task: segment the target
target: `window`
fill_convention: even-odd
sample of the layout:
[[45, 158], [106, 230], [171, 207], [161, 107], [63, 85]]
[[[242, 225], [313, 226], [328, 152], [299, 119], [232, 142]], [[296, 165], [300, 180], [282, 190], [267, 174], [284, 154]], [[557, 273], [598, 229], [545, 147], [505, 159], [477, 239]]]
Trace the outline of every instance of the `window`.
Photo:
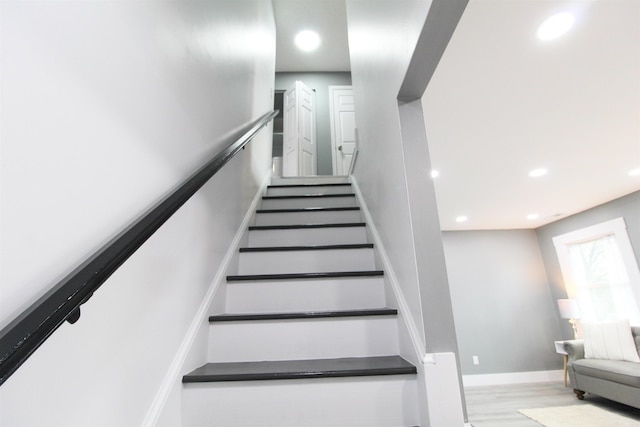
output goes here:
[[640, 313], [638, 309], [640, 300], [640, 274], [634, 253], [630, 243], [623, 218], [617, 219], [558, 236], [553, 239], [558, 256], [567, 292], [570, 298], [578, 300], [582, 320], [597, 322], [625, 319], [629, 319], [632, 325], [640, 325]]

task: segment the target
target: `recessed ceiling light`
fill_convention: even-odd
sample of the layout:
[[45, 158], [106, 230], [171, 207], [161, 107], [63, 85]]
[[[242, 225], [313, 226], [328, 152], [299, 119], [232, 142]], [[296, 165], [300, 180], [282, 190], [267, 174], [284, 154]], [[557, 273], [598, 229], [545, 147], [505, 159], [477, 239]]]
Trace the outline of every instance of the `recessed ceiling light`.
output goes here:
[[635, 168], [637, 169], [633, 169], [627, 174], [630, 176], [640, 176], [640, 168]]
[[537, 168], [539, 169], [535, 169], [529, 172], [529, 176], [532, 177], [540, 177], [546, 175], [548, 172], [548, 170], [544, 168]]
[[456, 218], [456, 222], [460, 223], [468, 221], [468, 217], [466, 216], [459, 216]]
[[305, 30], [298, 33], [295, 37], [294, 41], [297, 47], [305, 52], [309, 52], [317, 49], [320, 45], [321, 41], [320, 36], [316, 32], [309, 30]]
[[529, 220], [534, 220], [539, 218], [539, 214], [535, 213], [533, 213], [528, 215], [525, 217]]
[[571, 13], [563, 12], [554, 15], [544, 21], [537, 30], [537, 37], [542, 40], [551, 40], [559, 37], [566, 33], [573, 25], [575, 18]]
[[431, 177], [434, 178], [438, 177], [440, 173], [439, 172], [438, 170], [432, 170], [431, 173]]

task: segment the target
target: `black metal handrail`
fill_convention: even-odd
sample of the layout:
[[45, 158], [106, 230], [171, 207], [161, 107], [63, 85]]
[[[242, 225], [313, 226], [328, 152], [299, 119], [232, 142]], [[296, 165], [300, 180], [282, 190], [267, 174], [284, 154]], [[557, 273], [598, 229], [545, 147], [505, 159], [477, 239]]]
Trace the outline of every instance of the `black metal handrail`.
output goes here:
[[278, 111], [272, 111], [240, 129], [228, 138], [231, 143], [223, 150], [152, 207], [133, 221], [114, 237], [89, 257], [44, 295], [31, 305], [0, 331], [0, 386], [4, 383], [52, 333], [66, 321], [74, 324], [80, 316], [80, 308], [107, 279], [193, 195], [264, 127], [277, 115]]

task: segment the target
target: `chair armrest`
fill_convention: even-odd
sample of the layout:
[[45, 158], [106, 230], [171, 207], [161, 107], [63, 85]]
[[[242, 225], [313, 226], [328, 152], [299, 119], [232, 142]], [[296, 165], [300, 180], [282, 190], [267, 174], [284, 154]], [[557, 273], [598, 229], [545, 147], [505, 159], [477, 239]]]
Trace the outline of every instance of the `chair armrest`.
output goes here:
[[568, 356], [568, 365], [572, 364], [574, 361], [585, 358], [584, 347], [584, 340], [570, 340], [568, 341], [564, 341], [563, 348], [567, 352]]

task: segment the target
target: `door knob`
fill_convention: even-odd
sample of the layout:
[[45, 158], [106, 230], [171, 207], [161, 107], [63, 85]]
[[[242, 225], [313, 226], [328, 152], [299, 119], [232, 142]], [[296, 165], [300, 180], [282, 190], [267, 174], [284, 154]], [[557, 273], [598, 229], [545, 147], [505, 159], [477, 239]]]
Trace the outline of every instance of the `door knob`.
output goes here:
[[338, 148], [339, 151], [342, 151], [342, 147], [343, 149], [342, 145], [339, 145]]

